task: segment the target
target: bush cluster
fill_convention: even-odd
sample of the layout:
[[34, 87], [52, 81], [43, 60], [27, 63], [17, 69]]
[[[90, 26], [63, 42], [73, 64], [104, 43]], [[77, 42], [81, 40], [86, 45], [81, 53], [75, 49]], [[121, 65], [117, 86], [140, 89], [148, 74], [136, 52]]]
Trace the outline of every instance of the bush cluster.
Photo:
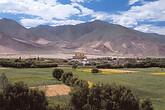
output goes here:
[[5, 92], [1, 93], [0, 94], [0, 110], [46, 110], [48, 103], [47, 99], [46, 98], [45, 93], [42, 91], [40, 91], [36, 89], [29, 89], [29, 87], [25, 84], [22, 82], [18, 82], [13, 85], [9, 84], [7, 87]]
[[90, 71], [93, 73], [99, 73], [99, 70], [96, 68], [94, 68]]
[[124, 66], [120, 65], [106, 64], [108, 63], [104, 64], [101, 64], [96, 66], [97, 68], [108, 69], [113, 68], [111, 69], [120, 68], [124, 68]]
[[60, 80], [61, 77], [64, 72], [62, 69], [54, 69], [52, 73], [53, 77], [57, 79], [58, 80]]
[[87, 87], [88, 89], [88, 85], [89, 86], [87, 81], [79, 79], [78, 77], [72, 75], [74, 74], [71, 72], [67, 72], [63, 73], [65, 72], [61, 69], [54, 69], [52, 73], [54, 78], [58, 79], [56, 80], [61, 80], [61, 82], [69, 86], [77, 86], [86, 88]]
[[85, 88], [77, 87], [73, 89], [72, 90], [70, 94], [71, 96], [71, 105], [75, 107], [76, 110], [153, 110], [153, 108], [150, 100], [148, 99], [143, 100], [139, 99], [133, 94], [131, 90], [121, 86], [118, 86], [106, 84], [106, 85], [101, 84], [97, 84], [90, 88]]

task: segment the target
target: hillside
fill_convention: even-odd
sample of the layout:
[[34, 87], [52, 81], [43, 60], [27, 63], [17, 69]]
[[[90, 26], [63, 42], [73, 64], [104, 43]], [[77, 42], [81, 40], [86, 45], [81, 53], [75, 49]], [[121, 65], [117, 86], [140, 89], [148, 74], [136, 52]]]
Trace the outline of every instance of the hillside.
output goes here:
[[112, 55], [119, 55], [123, 56], [128, 55], [144, 56], [151, 55], [165, 55], [165, 35], [162, 35], [150, 33], [144, 33], [127, 28], [120, 25], [113, 24], [105, 22], [98, 20], [91, 22], [84, 23], [76, 25], [70, 25], [58, 26], [54, 27], [46, 25], [41, 25], [33, 28], [27, 29], [21, 25], [14, 21], [9, 19], [0, 19], [0, 30], [1, 34], [0, 45], [19, 51], [27, 50], [29, 51], [38, 49], [43, 51], [46, 53], [45, 49], [49, 51], [50, 50], [61, 51], [66, 50], [72, 52], [81, 52], [89, 54]]

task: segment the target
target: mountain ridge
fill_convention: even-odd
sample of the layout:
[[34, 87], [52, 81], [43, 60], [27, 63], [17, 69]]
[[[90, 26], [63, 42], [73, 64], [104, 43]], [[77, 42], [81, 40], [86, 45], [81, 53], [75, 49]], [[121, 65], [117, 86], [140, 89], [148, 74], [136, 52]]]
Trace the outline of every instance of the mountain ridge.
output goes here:
[[[147, 55], [165, 55], [165, 35], [161, 35], [153, 33], [145, 33], [124, 27], [124, 26], [114, 24], [98, 20], [90, 22], [83, 23], [75, 25], [68, 25], [58, 26], [54, 27], [46, 25], [39, 25], [39, 26], [28, 29], [27, 29], [15, 21], [8, 19], [1, 19], [0, 22], [0, 32], [2, 33], [0, 39], [0, 45], [13, 49], [17, 51], [22, 51], [26, 50], [27, 51], [40, 49], [41, 50], [66, 50], [74, 52], [80, 52], [92, 54], [98, 53], [102, 54], [113, 55], [142, 55], [140, 56]], [[4, 40], [6, 42], [9, 40], [12, 45], [8, 46], [4, 44]], [[14, 45], [18, 45], [17, 47], [13, 48]], [[7, 40], [3, 39], [6, 37], [4, 36], [8, 36], [6, 38]], [[7, 29], [8, 26], [8, 31]], [[13, 32], [16, 31], [18, 32]]]

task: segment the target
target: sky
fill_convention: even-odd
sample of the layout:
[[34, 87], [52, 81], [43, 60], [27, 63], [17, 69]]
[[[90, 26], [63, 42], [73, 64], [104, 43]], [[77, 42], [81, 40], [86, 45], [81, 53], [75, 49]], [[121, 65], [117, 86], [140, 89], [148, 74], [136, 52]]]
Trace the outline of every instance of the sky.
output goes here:
[[165, 36], [165, 0], [0, 0], [0, 19], [5, 18], [13, 19], [14, 20], [26, 27], [26, 28], [35, 27], [39, 25], [49, 25], [53, 26], [66, 25], [73, 25], [81, 23], [88, 22], [96, 20], [100, 20], [105, 21], [111, 23], [117, 24], [130, 28], [144, 32], [153, 33], [164, 34]]

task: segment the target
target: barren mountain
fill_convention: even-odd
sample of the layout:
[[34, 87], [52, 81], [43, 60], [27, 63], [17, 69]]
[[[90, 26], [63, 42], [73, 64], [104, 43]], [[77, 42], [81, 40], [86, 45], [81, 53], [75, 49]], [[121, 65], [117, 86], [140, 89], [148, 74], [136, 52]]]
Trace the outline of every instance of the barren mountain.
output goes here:
[[138, 55], [136, 56], [143, 55], [165, 55], [165, 35], [161, 35], [152, 33], [144, 33], [127, 28], [120, 25], [113, 24], [105, 22], [98, 20], [91, 22], [84, 23], [76, 25], [67, 25], [54, 27], [46, 25], [41, 25], [33, 28], [27, 29], [22, 26], [13, 20], [3, 19], [1, 20], [0, 21], [0, 30], [1, 34], [0, 41], [0, 45], [2, 45], [8, 48], [11, 48], [18, 51], [27, 50], [32, 50], [39, 49], [39, 48], [43, 50], [54, 50], [58, 51], [67, 50], [71, 52], [80, 52], [92, 54], [96, 54], [117, 55]]
[[3, 18], [5, 19], [1, 19], [0, 22], [0, 31], [9, 36], [15, 36], [16, 38], [28, 40], [33, 40], [36, 38], [34, 37], [33, 36], [28, 29], [27, 29], [15, 21], [14, 20]]
[[18, 52], [12, 49], [5, 47], [1, 45], [0, 46], [0, 54], [17, 54]]
[[0, 45], [4, 47], [9, 48], [16, 51], [29, 51], [37, 49], [39, 49], [39, 46], [38, 45], [34, 45], [27, 41], [22, 40], [15, 38], [17, 37], [9, 36], [1, 32], [0, 33]]

